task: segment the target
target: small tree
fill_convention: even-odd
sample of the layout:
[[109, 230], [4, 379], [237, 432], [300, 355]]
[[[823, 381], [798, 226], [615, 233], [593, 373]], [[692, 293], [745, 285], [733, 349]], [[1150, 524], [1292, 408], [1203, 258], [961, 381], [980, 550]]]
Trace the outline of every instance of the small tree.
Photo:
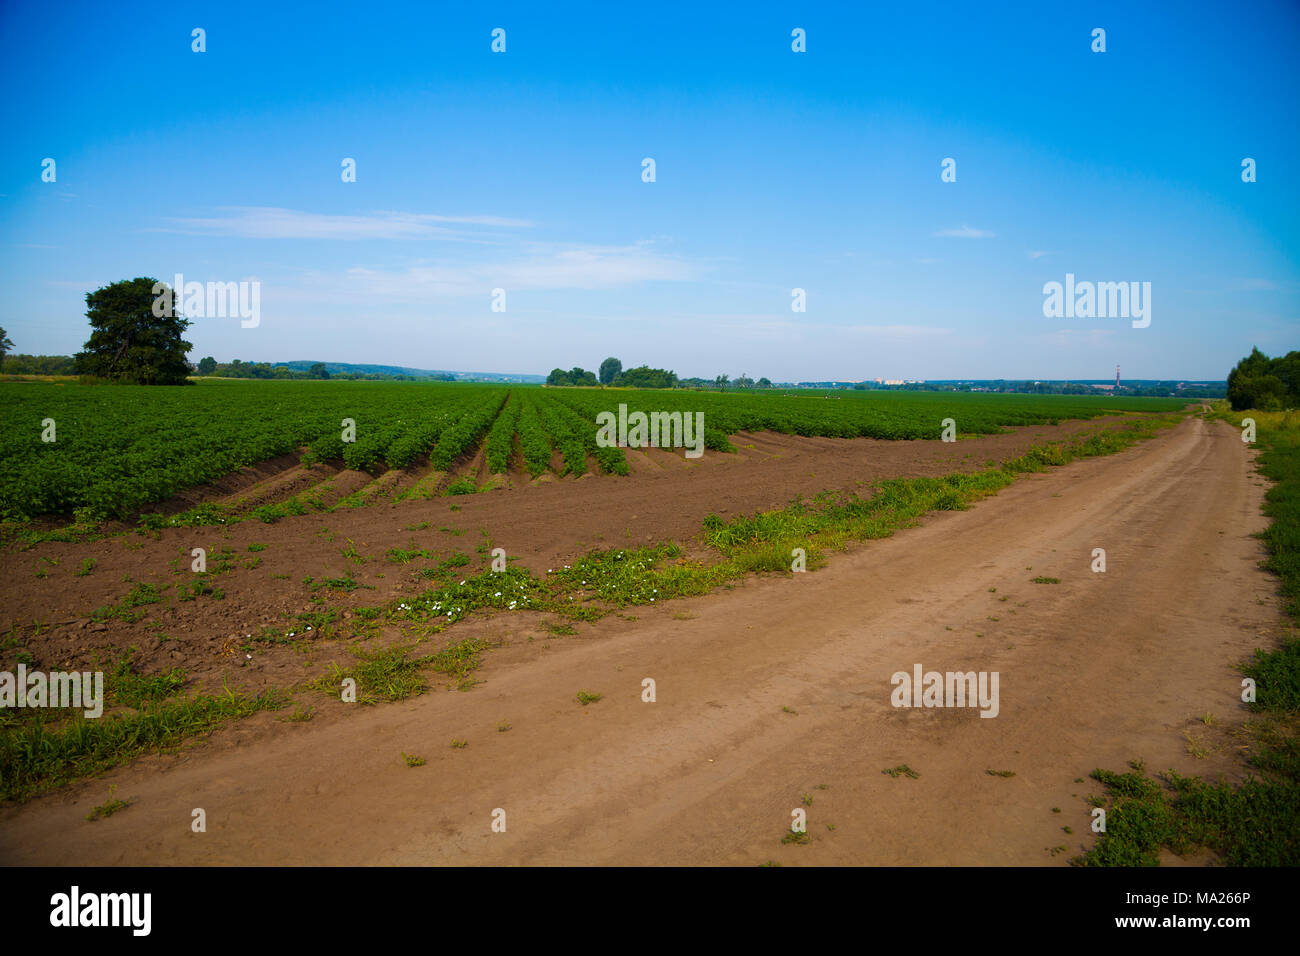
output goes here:
[[9, 338], [4, 328], [0, 326], [0, 363], [2, 363], [10, 350], [14, 348], [14, 344]]
[[[186, 356], [193, 346], [181, 337], [190, 323], [172, 307], [174, 297], [166, 285], [151, 278], [143, 277], [114, 283], [86, 295], [87, 314], [93, 329], [83, 351], [76, 356], [78, 372], [126, 383], [163, 385], [188, 383], [189, 368]], [[161, 286], [162, 294], [153, 292]]]
[[217, 363], [214, 357], [209, 356], [200, 360], [197, 367], [199, 375], [210, 376], [215, 372], [217, 367]]
[[330, 374], [323, 363], [317, 362], [310, 367], [308, 373], [308, 377], [314, 379], [330, 379]]
[[599, 380], [602, 385], [611, 385], [622, 371], [623, 366], [620, 360], [614, 357], [610, 357], [603, 361], [599, 367]]
[[1233, 410], [1257, 409], [1263, 411], [1283, 409], [1300, 405], [1300, 352], [1294, 351], [1286, 355], [1271, 359], [1254, 347], [1250, 355], [1242, 359], [1227, 377], [1227, 397]]

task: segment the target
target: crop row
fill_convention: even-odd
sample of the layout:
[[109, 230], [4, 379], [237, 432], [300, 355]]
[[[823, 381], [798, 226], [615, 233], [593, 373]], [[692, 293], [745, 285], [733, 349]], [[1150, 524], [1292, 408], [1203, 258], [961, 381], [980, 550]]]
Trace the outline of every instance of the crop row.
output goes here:
[[486, 444], [486, 457], [490, 472], [496, 474], [507, 472], [512, 448], [512, 442], [520, 412], [520, 402], [518, 397], [512, 395], [498, 414], [490, 429]]
[[1154, 411], [1178, 406], [1178, 400], [979, 394], [783, 391], [758, 393], [516, 388], [438, 383], [208, 381], [187, 388], [24, 383], [0, 387], [0, 518], [22, 518], [86, 508], [96, 515], [125, 516], [188, 487], [205, 484], [243, 467], [307, 448], [302, 462], [329, 461], [360, 469], [407, 468], [426, 457], [434, 470], [446, 470], [485, 437], [489, 469], [500, 474], [516, 460], [534, 477], [550, 468], [553, 450], [561, 452], [561, 474], [583, 475], [591, 457], [605, 473], [627, 474], [624, 449], [598, 447], [596, 416], [625, 404], [630, 411], [703, 413], [706, 448], [733, 451], [728, 435], [765, 430], [802, 435], [912, 439], [939, 439], [945, 417], [954, 419], [959, 433], [994, 433], [1004, 428], [1129, 411]]
[[[303, 461], [330, 460], [358, 468], [405, 467], [434, 450], [449, 461], [480, 437], [507, 395], [504, 389], [454, 385], [428, 386], [412, 383], [254, 382], [206, 382], [194, 387], [92, 386], [27, 383], [0, 388], [0, 417], [7, 425], [0, 433], [0, 518], [22, 518], [86, 508], [95, 515], [123, 517], [189, 487], [205, 484], [245, 467], [309, 447]], [[344, 419], [351, 419], [354, 441], [345, 441]]]
[[531, 476], [536, 478], [550, 467], [553, 447], [552, 439], [542, 422], [535, 403], [528, 392], [520, 392], [521, 407], [517, 426], [520, 444], [526, 467]]
[[1079, 396], [905, 392], [878, 392], [841, 390], [826, 392], [808, 390], [743, 393], [698, 392], [682, 390], [557, 389], [549, 393], [592, 423], [599, 412], [617, 412], [621, 403], [630, 411], [704, 413], [705, 447], [728, 451], [727, 435], [765, 430], [794, 435], [905, 440], [942, 438], [944, 418], [954, 418], [958, 432], [968, 434], [994, 434], [1007, 427], [1059, 422], [1063, 419], [1088, 418], [1120, 411], [1153, 411], [1180, 406], [1179, 400], [1138, 398], [1105, 399]]

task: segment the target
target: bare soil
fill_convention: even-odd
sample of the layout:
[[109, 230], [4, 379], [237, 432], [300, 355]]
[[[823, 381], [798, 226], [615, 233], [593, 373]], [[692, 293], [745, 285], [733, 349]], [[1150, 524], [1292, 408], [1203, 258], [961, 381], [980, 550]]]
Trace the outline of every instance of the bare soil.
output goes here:
[[[1060, 864], [1090, 843], [1087, 773], [1142, 757], [1151, 768], [1237, 778], [1240, 676], [1234, 665], [1258, 646], [1271, 646], [1280, 621], [1273, 580], [1259, 569], [1262, 485], [1247, 448], [1227, 425], [1191, 419], [1132, 450], [1027, 477], [967, 511], [935, 514], [916, 527], [853, 549], [812, 574], [752, 578], [733, 589], [606, 618], [565, 638], [546, 633], [535, 615], [496, 615], [458, 623], [447, 636], [481, 635], [495, 643], [469, 692], [441, 691], [372, 709], [314, 697], [320, 716], [300, 724], [266, 713], [227, 727], [179, 754], [151, 757], [0, 813], [0, 860], [15, 863], [110, 864], [757, 864]], [[137, 646], [148, 667], [185, 666], [197, 685], [283, 686], [320, 671], [329, 650], [276, 647], [240, 663], [228, 651], [235, 638], [311, 606], [302, 577], [340, 574], [349, 540], [368, 559], [352, 573], [372, 587], [350, 597], [369, 606], [422, 586], [413, 566], [385, 562], [388, 547], [474, 552], [486, 538], [537, 572], [591, 548], [689, 539], [710, 511], [726, 516], [785, 505], [791, 498], [894, 476], [943, 474], [1018, 455], [1033, 443], [1093, 427], [1070, 422], [952, 444], [736, 435], [739, 454], [670, 461], [667, 451], [636, 456], [629, 478], [520, 479], [485, 494], [390, 502], [296, 518], [39, 547], [0, 555], [5, 620], [65, 621], [27, 639], [26, 649], [51, 670]], [[131, 579], [166, 584], [188, 573], [189, 547], [211, 544], [263, 562], [219, 577], [225, 600], [203, 598], [151, 614], [174, 639], [159, 643], [148, 623], [90, 623], [88, 609], [119, 600]], [[981, 720], [977, 710], [893, 708], [890, 674], [922, 668], [1000, 673], [1000, 715]], [[84, 822], [112, 783], [131, 807], [102, 821]], [[808, 812], [808, 844], [782, 844], [796, 807]], [[189, 832], [193, 808], [207, 810], [207, 833]], [[904, 762], [920, 774], [915, 780], [881, 773]], [[1107, 572], [1091, 572], [1093, 548], [1106, 549]], [[656, 681], [657, 701], [642, 702], [643, 678]], [[579, 688], [604, 694], [598, 703], [578, 705]], [[427, 757], [427, 766], [405, 767], [401, 751]], [[74, 574], [84, 556], [99, 561], [90, 576]], [[494, 810], [505, 810], [506, 833], [492, 831]]]

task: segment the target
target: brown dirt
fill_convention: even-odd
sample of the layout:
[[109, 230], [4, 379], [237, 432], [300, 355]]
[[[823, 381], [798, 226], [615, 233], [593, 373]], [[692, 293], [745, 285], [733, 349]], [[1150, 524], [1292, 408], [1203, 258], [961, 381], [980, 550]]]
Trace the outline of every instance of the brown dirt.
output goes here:
[[[324, 579], [350, 575], [367, 587], [330, 602], [341, 607], [371, 606], [427, 586], [417, 570], [434, 562], [394, 565], [384, 559], [388, 548], [430, 549], [441, 557], [460, 552], [478, 560], [484, 532], [523, 566], [538, 574], [591, 549], [691, 539], [709, 512], [730, 516], [783, 506], [796, 496], [843, 488], [859, 490], [881, 478], [944, 474], [1019, 455], [1035, 443], [1082, 433], [1097, 424], [1070, 422], [958, 442], [854, 440], [740, 433], [734, 443], [750, 455], [707, 453], [695, 461], [668, 450], [629, 451], [629, 459], [667, 463], [624, 477], [598, 474], [594, 458], [581, 478], [546, 475], [534, 482], [507, 485], [482, 494], [396, 500], [368, 496], [364, 507], [285, 518], [270, 525], [252, 519], [226, 527], [166, 528], [151, 538], [132, 533], [86, 544], [49, 542], [24, 551], [0, 551], [0, 579], [11, 583], [0, 595], [0, 617], [26, 633], [25, 649], [47, 668], [86, 667], [136, 647], [142, 664], [185, 667], [197, 687], [216, 689], [229, 682], [256, 689], [338, 658], [327, 651], [307, 656], [287, 648], [268, 648], [231, 676], [231, 642], [315, 607], [303, 578]], [[445, 474], [417, 467], [399, 479], [329, 466], [301, 467], [296, 456], [286, 456], [186, 495], [186, 508], [206, 499], [236, 505], [241, 513], [297, 495], [333, 505], [350, 495], [387, 486], [395, 494], [425, 478], [441, 489], [458, 477], [487, 471], [482, 446], [460, 457]], [[191, 550], [203, 546], [211, 557], [229, 548], [236, 567], [217, 581], [226, 598], [155, 605], [140, 623], [90, 621], [91, 611], [119, 602], [137, 581], [165, 589], [190, 579]], [[354, 547], [368, 559], [361, 566], [343, 559], [343, 548]], [[90, 576], [76, 573], [85, 557], [97, 562]], [[159, 509], [172, 514], [181, 508], [165, 501]], [[158, 643], [159, 631], [173, 640]]]
[[[1029, 477], [965, 512], [946, 513], [840, 556], [815, 574], [753, 579], [734, 589], [580, 626], [576, 638], [547, 637], [521, 614], [465, 621], [447, 636], [482, 635], [500, 643], [477, 674], [484, 685], [367, 709], [318, 698], [321, 716], [302, 724], [263, 714], [223, 730], [178, 756], [151, 757], [0, 814], [0, 859], [17, 863], [643, 863], [1060, 864], [1089, 842], [1086, 774], [1142, 756], [1151, 768], [1236, 777], [1240, 766], [1229, 732], [1242, 722], [1236, 662], [1269, 640], [1280, 619], [1272, 579], [1259, 570], [1262, 483], [1234, 429], [1195, 418], [1131, 450]], [[748, 456], [713, 455], [658, 473], [547, 482], [472, 496], [413, 501], [220, 529], [166, 529], [156, 541], [137, 537], [0, 554], [7, 617], [26, 621], [121, 598], [123, 572], [147, 581], [191, 543], [216, 539], [244, 558], [248, 542], [268, 542], [263, 566], [222, 576], [225, 602], [188, 602], [166, 626], [182, 635], [148, 659], [189, 667], [200, 683], [233, 671], [220, 648], [255, 622], [308, 606], [301, 576], [340, 572], [348, 537], [372, 559], [355, 572], [378, 590], [353, 593], [368, 605], [415, 587], [415, 572], [377, 556], [394, 545], [474, 552], [480, 529], [535, 571], [590, 548], [691, 537], [709, 510], [725, 515], [784, 505], [791, 497], [902, 474], [941, 474], [1020, 454], [1032, 442], [1086, 427], [1073, 422], [949, 445], [736, 435]], [[919, 662], [927, 670], [999, 671], [1002, 713], [990, 721], [969, 710], [893, 709], [889, 675]], [[151, 631], [113, 621], [104, 632], [74, 625], [52, 628], [27, 645], [45, 666], [141, 640]], [[302, 653], [282, 648], [232, 672], [241, 683], [285, 683], [304, 668]], [[804, 794], [813, 796], [806, 847], [780, 843]], [[111, 783], [134, 805], [104, 821], [83, 822]], [[189, 833], [191, 808], [207, 809], [208, 833]], [[1092, 548], [1107, 549], [1108, 572], [1090, 572]], [[466, 534], [403, 530], [422, 519]], [[880, 773], [902, 762], [921, 772], [915, 780]], [[1213, 750], [1206, 760], [1191, 757], [1185, 733]], [[102, 561], [88, 578], [72, 574], [86, 555]], [[642, 678], [657, 681], [657, 703], [641, 702]], [[43, 580], [31, 568], [45, 556], [61, 559]], [[585, 708], [573, 698], [581, 687], [605, 694]], [[491, 832], [493, 809], [506, 809], [507, 833]], [[426, 756], [429, 765], [408, 770], [401, 751]], [[1211, 729], [1196, 719], [1208, 710], [1220, 718]], [[1033, 575], [1059, 577], [1060, 584], [1031, 584]]]

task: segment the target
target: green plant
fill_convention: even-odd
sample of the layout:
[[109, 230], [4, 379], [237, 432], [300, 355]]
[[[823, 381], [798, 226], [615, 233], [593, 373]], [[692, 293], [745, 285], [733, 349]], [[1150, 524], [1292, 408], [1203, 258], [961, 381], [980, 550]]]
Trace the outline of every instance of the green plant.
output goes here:
[[919, 778], [919, 773], [911, 768], [906, 764], [901, 764], [894, 767], [881, 770], [883, 774], [896, 778], [904, 776], [914, 779]]
[[92, 821], [110, 816], [129, 806], [129, 802], [114, 798], [117, 785], [109, 785], [109, 799], [103, 804], [94, 807], [86, 817], [86, 821]]

